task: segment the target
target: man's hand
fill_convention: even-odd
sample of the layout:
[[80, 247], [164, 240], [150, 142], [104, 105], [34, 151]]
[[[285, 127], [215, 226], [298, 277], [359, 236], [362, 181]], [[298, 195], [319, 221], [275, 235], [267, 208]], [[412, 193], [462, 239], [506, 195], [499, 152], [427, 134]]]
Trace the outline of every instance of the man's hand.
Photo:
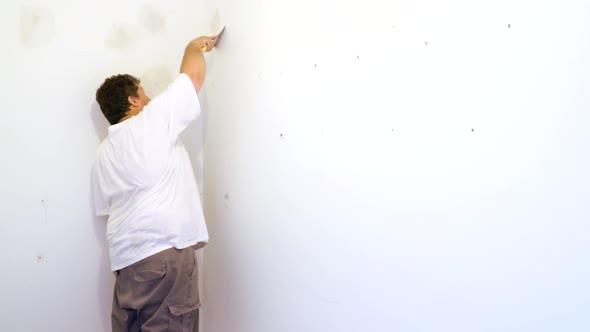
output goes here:
[[210, 52], [213, 48], [215, 45], [215, 41], [216, 43], [217, 36], [202, 36], [197, 38], [192, 42], [196, 43], [201, 51], [206, 52]]

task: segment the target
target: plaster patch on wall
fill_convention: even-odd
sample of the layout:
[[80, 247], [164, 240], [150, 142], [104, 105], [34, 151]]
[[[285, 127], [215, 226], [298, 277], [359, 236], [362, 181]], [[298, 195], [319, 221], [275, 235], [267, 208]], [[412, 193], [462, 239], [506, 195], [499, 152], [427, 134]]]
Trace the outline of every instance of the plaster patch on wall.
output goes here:
[[158, 13], [153, 7], [149, 5], [145, 5], [141, 11], [140, 17], [140, 21], [145, 28], [149, 31], [154, 34], [165, 31], [166, 27], [166, 18]]
[[218, 8], [217, 7], [212, 17], [209, 28], [211, 29], [211, 34], [213, 35], [219, 33], [219, 32], [221, 29], [222, 28], [221, 23], [220, 13]]
[[115, 49], [126, 49], [130, 48], [135, 45], [138, 41], [140, 37], [140, 32], [137, 26], [133, 26], [120, 26], [113, 29], [109, 34], [105, 40], [105, 44], [108, 48]]
[[157, 65], [147, 69], [145, 73], [141, 77], [141, 83], [147, 96], [151, 98], [155, 97], [164, 91], [167, 87], [174, 80], [174, 76], [171, 69], [165, 65]]
[[45, 44], [51, 40], [55, 33], [55, 22], [54, 17], [50, 10], [41, 8], [21, 8], [21, 29], [20, 34], [21, 44], [25, 47], [36, 47]]

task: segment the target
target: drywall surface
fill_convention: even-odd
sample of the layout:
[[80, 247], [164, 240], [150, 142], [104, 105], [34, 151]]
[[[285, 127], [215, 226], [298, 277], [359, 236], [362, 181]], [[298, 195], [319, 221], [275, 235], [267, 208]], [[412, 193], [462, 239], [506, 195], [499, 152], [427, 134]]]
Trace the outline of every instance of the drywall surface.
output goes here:
[[[106, 77], [119, 73], [129, 73], [142, 78], [146, 92], [153, 97], [176, 76], [187, 41], [203, 33], [204, 27], [202, 1], [95, 1], [20, 1], [9, 0], [0, 2], [0, 34], [2, 42], [0, 98], [2, 102], [0, 128], [2, 161], [0, 167], [0, 258], [2, 269], [0, 322], [2, 331], [26, 332], [35, 331], [80, 331], [97, 332], [110, 331], [110, 310], [113, 280], [104, 239], [105, 221], [94, 217], [90, 191], [90, 169], [98, 143], [106, 134], [107, 123], [94, 101], [95, 91]], [[199, 167], [202, 123], [198, 123], [187, 132], [186, 146], [193, 158], [198, 177], [202, 175]]]
[[431, 0], [393, 1], [261, 0], [255, 1], [207, 0], [205, 16], [217, 12], [227, 28], [207, 80], [208, 118], [205, 154], [205, 200], [211, 239], [206, 255], [204, 332], [449, 331], [587, 331], [590, 327], [589, 209], [590, 75], [590, 4], [586, 1], [437, 1]]

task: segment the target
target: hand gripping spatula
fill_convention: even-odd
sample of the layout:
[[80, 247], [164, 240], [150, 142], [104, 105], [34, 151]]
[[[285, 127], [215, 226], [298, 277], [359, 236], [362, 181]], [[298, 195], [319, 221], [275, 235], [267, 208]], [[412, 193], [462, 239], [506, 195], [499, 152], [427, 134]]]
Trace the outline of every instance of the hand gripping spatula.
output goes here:
[[[213, 47], [215, 47], [219, 41], [222, 35], [225, 30], [225, 25], [220, 32], [216, 35], [216, 37], [214, 41]], [[207, 46], [205, 45], [204, 44], [201, 48], [201, 49], [203, 52], [207, 50]]]

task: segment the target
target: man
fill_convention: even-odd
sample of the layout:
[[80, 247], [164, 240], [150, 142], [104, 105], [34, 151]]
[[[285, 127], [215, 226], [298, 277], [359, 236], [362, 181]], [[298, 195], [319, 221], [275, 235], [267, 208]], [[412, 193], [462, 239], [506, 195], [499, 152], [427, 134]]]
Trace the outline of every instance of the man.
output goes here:
[[178, 78], [160, 95], [153, 100], [146, 96], [137, 78], [129, 75], [116, 75], [105, 80], [96, 93], [97, 102], [110, 124], [107, 137], [100, 145], [92, 171], [96, 215], [108, 215], [107, 230], [111, 267], [116, 277], [112, 311], [112, 327], [114, 332], [131, 331], [155, 332], [160, 331], [197, 331], [199, 300], [195, 249], [202, 248], [209, 240], [193, 170], [188, 155], [178, 135], [201, 113], [197, 94], [205, 79], [205, 62], [202, 51], [209, 51], [214, 47], [215, 37], [203, 37], [191, 41], [186, 48]]

